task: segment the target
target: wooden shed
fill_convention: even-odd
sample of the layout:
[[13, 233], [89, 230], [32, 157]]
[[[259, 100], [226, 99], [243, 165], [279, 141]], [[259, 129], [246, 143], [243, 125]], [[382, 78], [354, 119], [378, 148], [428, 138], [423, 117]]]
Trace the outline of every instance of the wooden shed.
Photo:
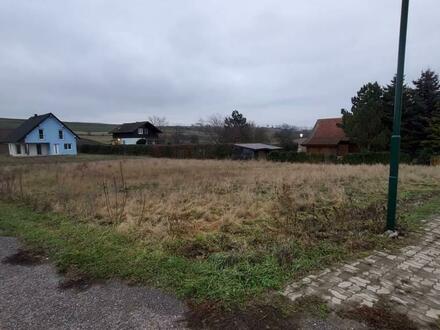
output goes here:
[[255, 160], [267, 159], [267, 156], [271, 151], [283, 149], [276, 146], [266, 144], [258, 143], [246, 143], [244, 144], [234, 144], [233, 153], [233, 159], [239, 159], [246, 160], [257, 159]]

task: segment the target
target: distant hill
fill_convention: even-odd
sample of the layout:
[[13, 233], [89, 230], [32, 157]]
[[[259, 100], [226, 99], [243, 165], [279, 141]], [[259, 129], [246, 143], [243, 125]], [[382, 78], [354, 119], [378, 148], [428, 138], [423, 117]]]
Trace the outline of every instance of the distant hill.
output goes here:
[[[164, 132], [161, 137], [164, 143], [211, 143], [208, 134], [201, 128], [197, 126], [167, 126], [160, 129]], [[107, 144], [111, 143], [112, 137], [109, 133], [111, 130], [118, 126], [118, 124], [92, 123], [79, 122], [65, 122], [65, 124], [79, 135], [81, 139], [89, 140], [101, 143]], [[25, 119], [7, 118], [0, 118], [0, 129], [13, 129], [19, 126]], [[275, 143], [273, 136], [280, 128], [265, 128], [265, 129], [271, 143]], [[309, 132], [308, 128], [301, 131], [306, 137]]]

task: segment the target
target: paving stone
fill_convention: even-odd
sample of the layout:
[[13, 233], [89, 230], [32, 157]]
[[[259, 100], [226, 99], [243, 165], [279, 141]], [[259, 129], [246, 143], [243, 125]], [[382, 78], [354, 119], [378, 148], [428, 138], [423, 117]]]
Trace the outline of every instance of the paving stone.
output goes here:
[[339, 299], [344, 300], [348, 298], [346, 295], [344, 295], [333, 289], [330, 289], [329, 292], [335, 297]]
[[342, 282], [338, 284], [338, 287], [343, 288], [347, 288], [353, 285], [354, 284], [348, 281], [344, 281], [346, 282]]
[[419, 231], [421, 236], [417, 245], [408, 246], [393, 254], [376, 250], [371, 256], [332, 268], [328, 268], [316, 275], [309, 276], [300, 281], [288, 286], [284, 292], [286, 296], [293, 300], [309, 295], [317, 295], [329, 303], [333, 308], [351, 308], [353, 304], [364, 305], [372, 307], [382, 297], [390, 301], [396, 311], [406, 314], [423, 329], [440, 320], [440, 216], [433, 220], [425, 222], [425, 229]]
[[434, 309], [430, 309], [426, 312], [426, 316], [428, 316], [428, 317], [436, 319], [440, 317], [440, 310]]

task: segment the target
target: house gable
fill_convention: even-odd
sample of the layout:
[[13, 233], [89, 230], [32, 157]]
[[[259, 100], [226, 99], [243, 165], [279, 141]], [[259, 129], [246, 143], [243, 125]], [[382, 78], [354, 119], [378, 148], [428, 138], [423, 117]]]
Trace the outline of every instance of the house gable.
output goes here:
[[[64, 124], [55, 118], [51, 116], [43, 121], [36, 127], [28, 133], [24, 139], [25, 144], [26, 143], [71, 143], [69, 144], [76, 143], [76, 135], [69, 130]], [[39, 131], [41, 130], [43, 131], [43, 139], [40, 139]], [[60, 138], [59, 131], [63, 132], [62, 133], [62, 139]]]

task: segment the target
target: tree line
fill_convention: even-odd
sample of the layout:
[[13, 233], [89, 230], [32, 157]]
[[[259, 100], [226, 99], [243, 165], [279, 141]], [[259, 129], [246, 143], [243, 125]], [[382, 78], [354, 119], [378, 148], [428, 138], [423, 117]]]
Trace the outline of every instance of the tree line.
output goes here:
[[285, 124], [269, 129], [270, 128], [256, 126], [253, 122], [248, 120], [243, 114], [236, 110], [233, 110], [230, 116], [213, 115], [204, 120], [200, 120], [197, 124], [209, 137], [212, 143], [218, 144], [231, 143], [275, 143], [287, 150], [296, 150], [298, 146], [294, 141], [299, 138], [301, 133], [308, 133], [308, 129], [302, 129], [291, 125]]
[[[440, 86], [438, 74], [429, 69], [422, 72], [419, 78], [413, 81], [411, 86], [405, 84], [403, 89], [401, 135], [401, 151], [424, 164], [433, 154], [440, 154]], [[396, 82], [396, 77], [387, 85], [383, 87], [376, 82], [365, 83], [352, 99], [352, 106], [350, 110], [342, 109], [342, 127], [350, 139], [359, 146], [362, 151], [367, 152], [389, 151], [393, 122]]]

